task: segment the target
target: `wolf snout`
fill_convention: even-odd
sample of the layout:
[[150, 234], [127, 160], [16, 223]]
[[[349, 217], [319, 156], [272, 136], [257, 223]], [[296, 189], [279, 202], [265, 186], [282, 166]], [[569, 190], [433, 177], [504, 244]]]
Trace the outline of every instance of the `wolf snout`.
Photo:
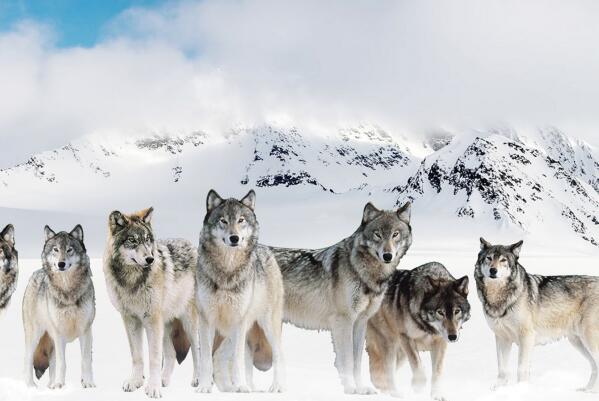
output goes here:
[[239, 238], [240, 239], [238, 235], [231, 235], [229, 238], [229, 240], [232, 246], [237, 246], [239, 242]]
[[154, 258], [150, 256], [146, 257], [145, 260], [147, 265], [151, 265], [154, 261]]
[[450, 342], [454, 342], [457, 341], [458, 337], [457, 334], [448, 334], [448, 339]]
[[492, 267], [489, 270], [489, 271], [491, 278], [496, 278], [497, 274], [497, 272], [498, 272], [496, 268]]
[[59, 261], [58, 264], [57, 264], [60, 271], [64, 271], [66, 265], [64, 261]]
[[383, 259], [385, 263], [390, 263], [392, 261], [393, 257], [392, 253], [384, 253], [383, 255]]

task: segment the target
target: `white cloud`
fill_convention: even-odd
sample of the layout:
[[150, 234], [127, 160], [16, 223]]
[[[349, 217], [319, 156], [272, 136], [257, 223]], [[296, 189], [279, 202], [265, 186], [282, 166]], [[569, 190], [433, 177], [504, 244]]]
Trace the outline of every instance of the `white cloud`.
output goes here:
[[489, 0], [421, 1], [243, 1], [175, 2], [156, 8], [132, 8], [107, 25], [104, 37], [93, 49], [55, 49], [44, 28], [28, 23], [0, 36], [0, 74], [7, 83], [0, 93], [0, 136], [15, 146], [15, 155], [36, 151], [88, 132], [107, 129], [128, 132], [150, 129], [222, 128], [238, 123], [257, 123], [274, 118], [296, 123], [351, 124], [357, 121], [375, 122], [390, 128], [419, 129], [440, 126], [461, 127], [502, 122], [533, 125], [554, 124], [592, 141], [598, 126], [599, 72], [599, 3], [592, 1]]

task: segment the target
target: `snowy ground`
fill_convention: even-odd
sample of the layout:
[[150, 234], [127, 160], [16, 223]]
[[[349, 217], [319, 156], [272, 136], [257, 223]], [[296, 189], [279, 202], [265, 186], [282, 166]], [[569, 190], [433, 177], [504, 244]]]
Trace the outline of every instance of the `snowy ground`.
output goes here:
[[[73, 342], [67, 349], [67, 387], [62, 390], [49, 390], [45, 388], [47, 377], [43, 378], [39, 389], [27, 389], [21, 381], [23, 346], [20, 301], [29, 276], [40, 265], [37, 260], [25, 259], [20, 262], [20, 278], [18, 289], [8, 310], [0, 319], [1, 350], [0, 377], [0, 400], [79, 400], [84, 397], [88, 400], [142, 400], [147, 398], [141, 389], [134, 393], [123, 393], [119, 387], [130, 371], [130, 357], [123, 327], [119, 316], [107, 299], [100, 259], [94, 259], [92, 263], [97, 296], [97, 316], [94, 325], [94, 366], [97, 389], [83, 390], [79, 386], [80, 362], [79, 346]], [[533, 358], [532, 381], [530, 385], [512, 385], [495, 392], [489, 390], [496, 373], [495, 351], [493, 337], [484, 320], [480, 304], [471, 281], [472, 318], [465, 326], [458, 343], [450, 345], [446, 361], [445, 376], [446, 395], [452, 401], [477, 400], [593, 400], [598, 396], [576, 392], [575, 389], [585, 384], [589, 373], [588, 365], [566, 341], [537, 348]], [[191, 377], [191, 361], [187, 360], [175, 369], [171, 386], [163, 390], [164, 399], [259, 400], [345, 400], [392, 398], [385, 396], [344, 396], [333, 365], [333, 353], [328, 333], [305, 331], [286, 325], [283, 335], [287, 366], [288, 392], [281, 394], [224, 394], [217, 391], [210, 395], [197, 395], [189, 385]], [[590, 257], [543, 256], [524, 247], [521, 261], [530, 271], [547, 274], [597, 274], [597, 259]], [[435, 260], [443, 262], [456, 277], [467, 274], [471, 277], [477, 250], [475, 246], [470, 252], [435, 254], [428, 251], [411, 250], [402, 262], [404, 268], [413, 267], [424, 262]], [[406, 365], [398, 373], [402, 387], [407, 392], [406, 399], [427, 400], [427, 394], [415, 395], [409, 391], [410, 370]], [[256, 374], [256, 384], [259, 390], [267, 390], [271, 377], [269, 372]], [[364, 375], [368, 377], [367, 358], [365, 354]], [[515, 354], [511, 360], [515, 371]]]

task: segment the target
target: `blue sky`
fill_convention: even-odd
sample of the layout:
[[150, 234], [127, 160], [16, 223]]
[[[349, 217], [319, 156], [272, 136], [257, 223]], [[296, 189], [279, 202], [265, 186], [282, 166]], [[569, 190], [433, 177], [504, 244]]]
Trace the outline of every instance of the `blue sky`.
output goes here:
[[0, 31], [8, 31], [16, 24], [23, 20], [32, 20], [50, 26], [56, 34], [56, 46], [61, 47], [81, 46], [86, 47], [93, 46], [102, 36], [103, 26], [110, 20], [127, 8], [138, 6], [153, 6], [166, 2], [162, 0], [27, 0], [0, 0]]

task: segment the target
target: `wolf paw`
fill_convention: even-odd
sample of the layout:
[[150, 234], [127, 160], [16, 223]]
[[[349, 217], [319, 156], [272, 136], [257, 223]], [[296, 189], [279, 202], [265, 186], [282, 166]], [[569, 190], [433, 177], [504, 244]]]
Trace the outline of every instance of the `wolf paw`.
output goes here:
[[160, 386], [148, 384], [147, 386], [146, 384], [145, 391], [146, 395], [150, 398], [160, 398], [162, 397], [160, 389]]
[[168, 387], [170, 383], [170, 378], [163, 377], [161, 380], [162, 387]]
[[344, 388], [344, 393], [347, 394], [356, 394], [356, 387], [351, 385], [345, 385]]
[[48, 388], [53, 389], [60, 389], [64, 387], [65, 385], [65, 383], [63, 382], [55, 382], [48, 385]]
[[284, 386], [279, 383], [274, 383], [270, 386], [269, 391], [271, 393], [281, 393], [285, 391]]
[[95, 383], [91, 380], [82, 380], [81, 383], [82, 387], [87, 389], [88, 388], [94, 388], [96, 387]]
[[191, 382], [191, 387], [197, 387], [199, 386], [199, 382], [200, 382], [199, 378], [195, 377], [194, 377]]
[[404, 392], [403, 392], [400, 390], [395, 389], [395, 390], [390, 391], [389, 395], [392, 397], [397, 398], [403, 398], [405, 396]]
[[441, 394], [432, 394], [431, 397], [434, 401], [448, 401], [446, 397], [445, 397]]
[[249, 393], [250, 391], [249, 387], [245, 385], [233, 385], [227, 390], [228, 392], [245, 393]]
[[196, 392], [199, 393], [211, 393], [212, 391], [212, 384], [198, 384], [197, 387]]
[[499, 379], [491, 386], [491, 390], [494, 391], [499, 389], [499, 388], [507, 386], [508, 382], [508, 380], [504, 378], [500, 379]]
[[412, 388], [413, 389], [415, 393], [419, 394], [424, 392], [426, 385], [426, 377], [424, 376], [414, 376], [411, 382]]
[[356, 394], [365, 395], [370, 395], [377, 394], [377, 391], [373, 388], [369, 386], [361, 386], [356, 388]]
[[142, 386], [143, 384], [143, 378], [131, 378], [123, 383], [122, 387], [123, 391], [128, 392], [132, 392], [136, 390]]

